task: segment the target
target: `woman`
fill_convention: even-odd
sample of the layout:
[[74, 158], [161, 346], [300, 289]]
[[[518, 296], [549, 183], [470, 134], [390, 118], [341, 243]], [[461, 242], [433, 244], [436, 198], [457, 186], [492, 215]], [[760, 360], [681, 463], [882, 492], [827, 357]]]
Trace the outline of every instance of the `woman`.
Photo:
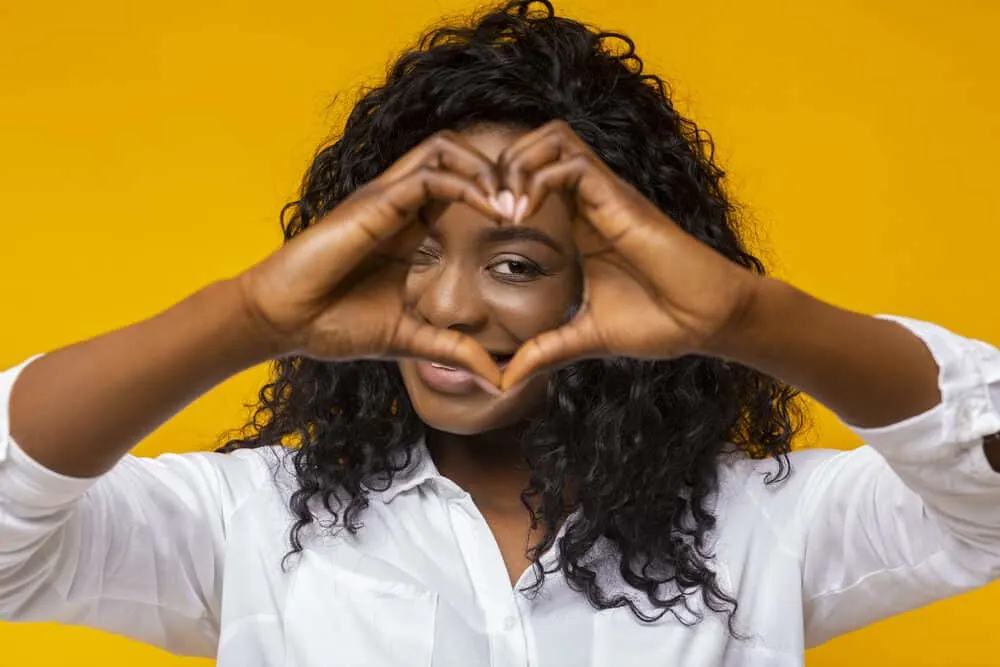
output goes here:
[[[865, 624], [990, 582], [1000, 574], [1000, 351], [924, 322], [847, 313], [768, 277], [742, 243], [707, 137], [674, 110], [660, 79], [644, 74], [628, 40], [555, 16], [547, 3], [517, 3], [463, 26], [437, 29], [358, 102], [339, 140], [316, 155], [285, 228], [287, 244], [236, 278], [213, 284], [152, 319], [34, 359], [2, 374], [0, 401], [0, 614], [11, 621], [52, 620], [102, 628], [185, 654], [218, 656], [219, 665], [797, 665], [807, 647]], [[275, 374], [246, 433], [216, 452], [141, 458], [126, 454], [142, 437], [206, 390], [240, 370], [273, 358]], [[789, 452], [799, 419], [796, 388], [829, 406], [869, 443], [853, 452]]]

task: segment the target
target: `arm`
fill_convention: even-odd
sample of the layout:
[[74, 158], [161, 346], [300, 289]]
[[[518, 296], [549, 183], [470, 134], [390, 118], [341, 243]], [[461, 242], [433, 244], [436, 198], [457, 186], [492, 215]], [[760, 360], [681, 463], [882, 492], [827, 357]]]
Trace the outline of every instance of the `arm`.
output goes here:
[[[263, 450], [240, 450], [229, 455], [207, 452], [140, 458], [127, 455], [101, 478], [70, 478], [49, 470], [32, 460], [4, 431], [0, 436], [0, 555], [0, 620], [19, 622], [57, 622], [100, 629], [141, 641], [178, 654], [214, 657], [219, 638], [227, 523], [242, 501], [253, 497], [271, 481]], [[0, 374], [0, 424], [7, 423], [6, 395], [17, 374], [16, 369]]]
[[179, 653], [213, 656], [218, 636], [226, 516], [263, 481], [252, 452], [167, 455], [154, 459], [123, 456], [144, 435], [218, 381], [261, 358], [264, 345], [256, 344], [230, 282], [213, 285], [151, 320], [40, 357], [0, 374], [0, 618], [13, 621], [55, 621], [105, 629]]
[[794, 476], [762, 501], [779, 545], [800, 560], [807, 635], [812, 643], [863, 624], [1000, 578], [1000, 477], [986, 459], [998, 460], [995, 434], [1000, 431], [1000, 350], [923, 323], [866, 317], [827, 305], [777, 280], [763, 278], [744, 267], [693, 236], [612, 171], [564, 121], [553, 121], [516, 140], [498, 159], [505, 184], [520, 198], [518, 219], [527, 224], [549, 190], [568, 192], [583, 223], [574, 228], [585, 280], [584, 304], [570, 321], [525, 343], [504, 370], [503, 387], [512, 387], [539, 371], [578, 359], [621, 355], [650, 359], [670, 359], [693, 353], [731, 359], [797, 386], [828, 406], [873, 445], [850, 453], [812, 457], [796, 452]]
[[1000, 351], [990, 345], [959, 336], [932, 324], [904, 319], [871, 318], [835, 309], [778, 282], [770, 282], [745, 320], [746, 335], [734, 341], [729, 355], [795, 384], [816, 396], [848, 422], [868, 446], [830, 457], [816, 452], [797, 452], [791, 487], [773, 496], [770, 513], [785, 547], [800, 557], [807, 642], [812, 645], [873, 622], [981, 586], [1000, 576], [1000, 474], [996, 473], [995, 435], [1000, 429]]
[[10, 396], [10, 432], [27, 455], [52, 471], [75, 477], [93, 477], [105, 472], [136, 443], [206, 391], [237, 372], [267, 359], [272, 351], [249, 316], [236, 279], [213, 284], [149, 320], [55, 351], [30, 363], [21, 374]]
[[265, 482], [257, 450], [220, 454], [163, 455], [157, 459], [138, 459], [125, 454], [140, 439], [202, 393], [234, 373], [270, 358], [291, 354], [327, 361], [373, 357], [419, 357], [468, 368], [499, 384], [499, 371], [489, 353], [465, 333], [435, 328], [413, 316], [403, 297], [408, 265], [394, 257], [410, 258], [425, 232], [412, 224], [429, 200], [463, 202], [492, 218], [500, 217], [488, 200], [497, 190], [481, 177], [493, 173], [488, 158], [448, 134], [429, 138], [261, 262], [234, 279], [216, 283], [148, 321], [54, 352], [0, 376], [0, 618], [82, 624], [107, 629], [177, 651], [211, 654], [215, 647], [228, 518], [242, 499]]
[[799, 388], [825, 405], [847, 423], [861, 428], [888, 425], [929, 410], [940, 402], [937, 364], [925, 344], [908, 330], [896, 323], [843, 310], [814, 298], [779, 280], [764, 278], [759, 280], [745, 311], [709, 353], [744, 364]]

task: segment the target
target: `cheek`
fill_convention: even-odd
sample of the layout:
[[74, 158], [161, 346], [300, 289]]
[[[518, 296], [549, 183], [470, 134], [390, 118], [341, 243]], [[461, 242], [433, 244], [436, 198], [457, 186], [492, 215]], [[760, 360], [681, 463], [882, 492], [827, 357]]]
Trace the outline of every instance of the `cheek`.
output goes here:
[[411, 307], [415, 305], [419, 300], [420, 295], [428, 288], [431, 283], [430, 279], [431, 271], [426, 268], [415, 269], [411, 267], [404, 282], [403, 295], [404, 304]]
[[544, 331], [553, 329], [564, 323], [572, 307], [576, 305], [580, 297], [578, 282], [571, 276], [560, 275], [542, 279], [536, 283], [519, 286], [492, 286], [485, 289], [485, 296], [498, 321], [509, 331], [524, 340]]

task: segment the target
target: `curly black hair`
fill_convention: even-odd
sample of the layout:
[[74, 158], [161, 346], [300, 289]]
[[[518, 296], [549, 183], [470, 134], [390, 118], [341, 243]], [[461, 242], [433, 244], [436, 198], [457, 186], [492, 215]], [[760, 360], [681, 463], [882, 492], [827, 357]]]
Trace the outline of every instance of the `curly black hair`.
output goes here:
[[[693, 355], [666, 362], [616, 358], [579, 362], [552, 374], [542, 412], [525, 430], [523, 454], [531, 469], [530, 483], [520, 496], [544, 536], [530, 551], [540, 589], [546, 574], [538, 559], [556, 541], [557, 527], [570, 508], [579, 512], [561, 537], [557, 564], [568, 583], [598, 609], [626, 606], [647, 623], [687, 606], [688, 596], [698, 591], [708, 609], [727, 615], [731, 634], [738, 601], [721, 588], [712, 567], [708, 537], [716, 524], [709, 502], [718, 485], [718, 456], [732, 444], [754, 458], [775, 457], [780, 463], [771, 482], [787, 477], [791, 444], [805, 414], [795, 389], [739, 364]], [[438, 131], [490, 124], [534, 128], [554, 119], [564, 119], [620, 177], [630, 182], [688, 232], [741, 266], [763, 275], [763, 263], [749, 252], [739, 229], [737, 208], [726, 196], [710, 136], [676, 111], [664, 80], [646, 72], [628, 36], [598, 30], [557, 15], [548, 1], [515, 1], [462, 22], [434, 28], [391, 66], [384, 84], [364, 91], [347, 119], [340, 138], [318, 151], [304, 179], [298, 200], [287, 205], [280, 216], [286, 240], [295, 236], [421, 141]], [[334, 530], [359, 531], [369, 492], [384, 489], [409, 462], [425, 428], [410, 402], [395, 362], [374, 360], [328, 363], [296, 357], [277, 360], [247, 426], [218, 451], [291, 443], [297, 488], [291, 496], [290, 555], [303, 551], [299, 533], [318, 518], [309, 510], [313, 500], [321, 501]], [[617, 571], [633, 592], [611, 593], [600, 586], [591, 556], [598, 541], [614, 545]], [[575, 480], [576, 506], [564, 507], [568, 480]]]

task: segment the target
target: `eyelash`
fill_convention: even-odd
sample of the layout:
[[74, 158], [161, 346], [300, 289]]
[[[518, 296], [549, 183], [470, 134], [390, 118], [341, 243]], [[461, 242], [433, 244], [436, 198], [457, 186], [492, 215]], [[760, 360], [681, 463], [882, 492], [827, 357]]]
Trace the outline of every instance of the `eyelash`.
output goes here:
[[[492, 264], [487, 267], [489, 269], [502, 280], [506, 282], [529, 282], [547, 274], [535, 263], [525, 259], [503, 259]], [[523, 267], [524, 273], [502, 273], [495, 270], [498, 267], [504, 265], [518, 265]]]
[[417, 250], [413, 259], [413, 264], [420, 265], [426, 265], [440, 258], [440, 254], [430, 249], [421, 247]]
[[[529, 282], [543, 276], [550, 275], [544, 269], [537, 264], [525, 258], [517, 259], [504, 259], [494, 262], [486, 267], [495, 276], [502, 281], [510, 283], [520, 283]], [[421, 248], [417, 250], [414, 265], [425, 266], [439, 259], [441, 254], [429, 248]], [[523, 273], [504, 273], [494, 270], [501, 265], [518, 265], [522, 267]]]

